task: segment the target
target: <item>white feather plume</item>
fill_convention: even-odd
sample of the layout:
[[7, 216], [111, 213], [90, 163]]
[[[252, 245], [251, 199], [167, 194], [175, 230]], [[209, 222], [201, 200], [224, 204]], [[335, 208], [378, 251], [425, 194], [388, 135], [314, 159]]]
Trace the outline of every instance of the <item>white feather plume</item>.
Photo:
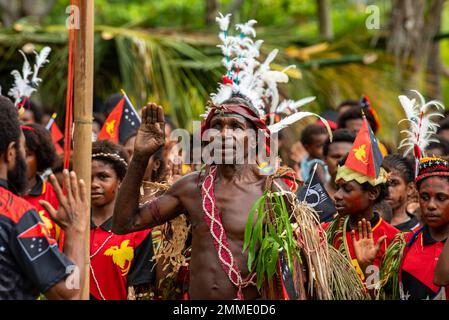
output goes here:
[[[24, 63], [22, 69], [22, 74], [18, 70], [14, 70], [10, 73], [14, 78], [14, 82], [13, 86], [9, 89], [8, 95], [14, 99], [16, 107], [21, 101], [25, 97], [30, 97], [37, 89], [37, 87], [42, 80], [38, 76], [38, 71], [44, 64], [48, 62], [47, 58], [51, 50], [49, 47], [44, 47], [38, 55], [35, 51], [36, 61], [34, 67], [34, 72], [32, 72], [30, 64], [26, 56], [23, 51], [19, 50], [24, 59]], [[32, 75], [31, 79], [28, 78]]]
[[34, 67], [34, 71], [32, 80], [31, 81], [36, 84], [37, 84], [42, 81], [39, 77], [38, 79], [38, 73], [40, 69], [45, 64], [49, 62], [48, 57], [51, 51], [51, 48], [47, 46], [48, 47], [44, 47], [38, 54], [35, 50], [34, 52], [36, 59]]
[[32, 73], [30, 64], [26, 56], [22, 50], [19, 50], [19, 52], [23, 57], [24, 61], [22, 69], [22, 79], [28, 79], [29, 75]]
[[222, 13], [219, 13], [219, 17], [216, 17], [216, 20], [218, 23], [221, 31], [227, 31], [229, 27], [230, 20], [231, 14], [226, 14], [224, 17]]
[[[441, 110], [445, 109], [441, 102], [434, 100], [426, 102], [422, 94], [415, 90], [411, 90], [418, 96], [418, 100], [412, 99], [403, 95], [398, 96], [400, 102], [407, 117], [398, 122], [408, 122], [409, 128], [400, 132], [405, 134], [405, 138], [400, 142], [399, 149], [403, 149], [404, 157], [413, 152], [415, 158], [417, 162], [420, 156], [424, 156], [424, 151], [430, 142], [439, 142], [434, 136], [439, 125], [433, 120], [437, 117], [443, 117]], [[431, 106], [437, 107], [435, 112], [428, 112]], [[416, 154], [417, 150], [418, 147], [420, 154]]]
[[236, 24], [236, 29], [238, 30], [245, 35], [249, 36], [250, 35], [254, 37], [256, 37], [256, 32], [253, 26], [257, 23], [257, 21], [253, 19], [243, 24]]
[[330, 138], [331, 141], [332, 139], [332, 131], [327, 120], [316, 114], [311, 112], [297, 112], [268, 127], [271, 133], [275, 133], [302, 119], [306, 117], [312, 116], [317, 117], [322, 120], [328, 131]]
[[[261, 119], [263, 118], [268, 110], [271, 114], [270, 119], [271, 124], [270, 129], [276, 132], [302, 118], [308, 116], [316, 116], [323, 120], [327, 127], [330, 134], [332, 133], [326, 120], [313, 113], [308, 112], [296, 113], [287, 117], [277, 124], [274, 124], [274, 112], [287, 113], [287, 111], [294, 112], [302, 106], [314, 100], [316, 97], [308, 97], [297, 101], [287, 100], [280, 103], [280, 96], [277, 87], [278, 83], [287, 83], [289, 78], [286, 72], [289, 68], [295, 67], [294, 65], [286, 67], [283, 71], [271, 70], [270, 65], [276, 57], [279, 51], [275, 49], [270, 52], [262, 62], [258, 60], [263, 40], [255, 39], [256, 33], [254, 26], [258, 22], [255, 20], [250, 20], [245, 23], [235, 24], [235, 29], [240, 32], [239, 36], [235, 36], [229, 35], [227, 31], [229, 27], [230, 19], [230, 14], [224, 16], [220, 13], [216, 20], [221, 31], [219, 35], [222, 44], [218, 45], [224, 56], [222, 62], [227, 71], [226, 85], [221, 83], [216, 93], [211, 94], [211, 99], [215, 105], [219, 105], [232, 96], [232, 94], [240, 94], [249, 99], [252, 104], [257, 110]], [[232, 81], [232, 86], [227, 82]]]
[[315, 96], [309, 96], [311, 97], [306, 97], [301, 99], [297, 101], [291, 100], [285, 100], [281, 102], [276, 110], [276, 113], [286, 113], [287, 110], [295, 111], [299, 108], [317, 99], [316, 98]]

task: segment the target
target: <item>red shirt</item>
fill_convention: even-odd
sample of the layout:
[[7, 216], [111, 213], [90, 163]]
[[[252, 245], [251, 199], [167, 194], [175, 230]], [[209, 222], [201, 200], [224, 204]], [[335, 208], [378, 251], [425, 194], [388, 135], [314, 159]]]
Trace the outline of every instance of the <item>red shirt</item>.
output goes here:
[[431, 236], [428, 227], [425, 226], [414, 234], [411, 240], [409, 241], [405, 250], [400, 272], [401, 282], [401, 298], [405, 300], [429, 299], [448, 300], [449, 294], [449, 286], [443, 287], [435, 286], [433, 283], [435, 268], [444, 245], [444, 241], [436, 241]]
[[151, 233], [150, 229], [122, 235], [117, 235], [111, 232], [112, 221], [112, 217], [98, 227], [91, 223], [90, 240], [90, 261], [91, 265], [90, 280], [90, 293], [93, 298], [99, 300], [126, 300], [128, 295], [128, 287], [141, 284], [150, 284], [154, 281], [153, 264], [152, 260], [153, 252]]
[[59, 247], [61, 251], [63, 247], [63, 232], [59, 226], [53, 221], [50, 215], [39, 203], [40, 200], [44, 200], [48, 202], [56, 209], [58, 209], [59, 205], [55, 192], [51, 184], [46, 181], [42, 180], [41, 176], [36, 176], [36, 183], [32, 189], [28, 194], [22, 197], [35, 207], [38, 212], [41, 218], [50, 232], [51, 237], [57, 241]]
[[[377, 243], [378, 239], [386, 234], [387, 238], [382, 244], [373, 263], [375, 266], [380, 267], [382, 259], [388, 246], [391, 244], [394, 238], [400, 231], [386, 222], [380, 217], [378, 213], [374, 213], [373, 217], [370, 221], [372, 227], [373, 237], [374, 242]], [[350, 226], [348, 222], [347, 227], [345, 234], [346, 236], [346, 243], [347, 243], [352, 264], [356, 269], [361, 278], [364, 279], [364, 275], [358, 263], [354, 249], [352, 241]], [[333, 245], [335, 248], [339, 249], [342, 244], [344, 247], [343, 239], [341, 235], [336, 236]], [[327, 230], [331, 222], [322, 224], [324, 229]], [[360, 238], [359, 237], [358, 232], [356, 232], [356, 239]]]

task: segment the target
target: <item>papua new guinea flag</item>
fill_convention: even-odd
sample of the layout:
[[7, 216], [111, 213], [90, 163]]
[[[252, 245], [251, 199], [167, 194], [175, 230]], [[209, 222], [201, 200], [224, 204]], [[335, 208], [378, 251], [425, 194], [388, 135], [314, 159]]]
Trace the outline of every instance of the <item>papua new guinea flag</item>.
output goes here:
[[312, 174], [309, 178], [307, 182], [298, 190], [297, 195], [297, 199], [300, 201], [304, 201], [319, 214], [320, 223], [327, 222], [333, 219], [333, 215], [337, 212], [333, 202], [319, 178], [317, 174]]
[[365, 115], [363, 118], [363, 123], [362, 127], [358, 133], [351, 150], [345, 163], [345, 166], [351, 169], [369, 177], [376, 178], [378, 177], [383, 158], [379, 147], [379, 143], [370, 127]]
[[49, 121], [46, 126], [46, 129], [50, 132], [55, 149], [57, 154], [59, 155], [63, 154], [63, 140], [64, 136], [62, 132], [57, 125], [55, 121], [56, 115], [56, 113], [54, 113]]
[[125, 94], [123, 97], [117, 104], [107, 118], [98, 136], [98, 140], [109, 140], [115, 143], [123, 144], [130, 135], [139, 128], [141, 121], [139, 116], [129, 100]]

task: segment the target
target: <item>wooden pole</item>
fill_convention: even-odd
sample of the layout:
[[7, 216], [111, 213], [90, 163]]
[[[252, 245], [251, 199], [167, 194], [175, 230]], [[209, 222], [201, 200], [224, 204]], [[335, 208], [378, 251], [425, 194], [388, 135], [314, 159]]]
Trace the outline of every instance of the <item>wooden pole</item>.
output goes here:
[[[74, 138], [73, 167], [79, 178], [85, 181], [87, 189], [87, 194], [90, 195], [92, 134], [93, 91], [94, 39], [94, 0], [79, 0], [80, 24], [80, 28], [76, 34], [75, 70], [74, 83]], [[85, 272], [86, 272], [84, 289], [82, 299], [89, 300], [89, 266], [90, 260], [89, 255], [90, 251], [89, 244], [89, 240], [90, 232], [87, 232], [85, 242], [86, 251], [85, 264]], [[90, 211], [89, 213], [89, 222], [90, 220]]]

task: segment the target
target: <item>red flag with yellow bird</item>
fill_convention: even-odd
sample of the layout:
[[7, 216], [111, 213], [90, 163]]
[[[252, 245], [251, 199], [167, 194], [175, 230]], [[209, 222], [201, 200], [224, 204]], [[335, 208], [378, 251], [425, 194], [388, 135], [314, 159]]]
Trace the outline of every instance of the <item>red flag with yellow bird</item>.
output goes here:
[[107, 118], [101, 130], [98, 135], [98, 140], [109, 140], [115, 143], [123, 144], [126, 140], [133, 132], [139, 128], [141, 122], [140, 118], [127, 96], [124, 94], [123, 98], [119, 101]]
[[353, 170], [363, 174], [369, 177], [378, 178], [383, 158], [379, 147], [379, 143], [370, 127], [365, 115], [363, 118], [363, 123], [362, 127], [358, 133], [347, 159], [345, 163], [345, 166]]

